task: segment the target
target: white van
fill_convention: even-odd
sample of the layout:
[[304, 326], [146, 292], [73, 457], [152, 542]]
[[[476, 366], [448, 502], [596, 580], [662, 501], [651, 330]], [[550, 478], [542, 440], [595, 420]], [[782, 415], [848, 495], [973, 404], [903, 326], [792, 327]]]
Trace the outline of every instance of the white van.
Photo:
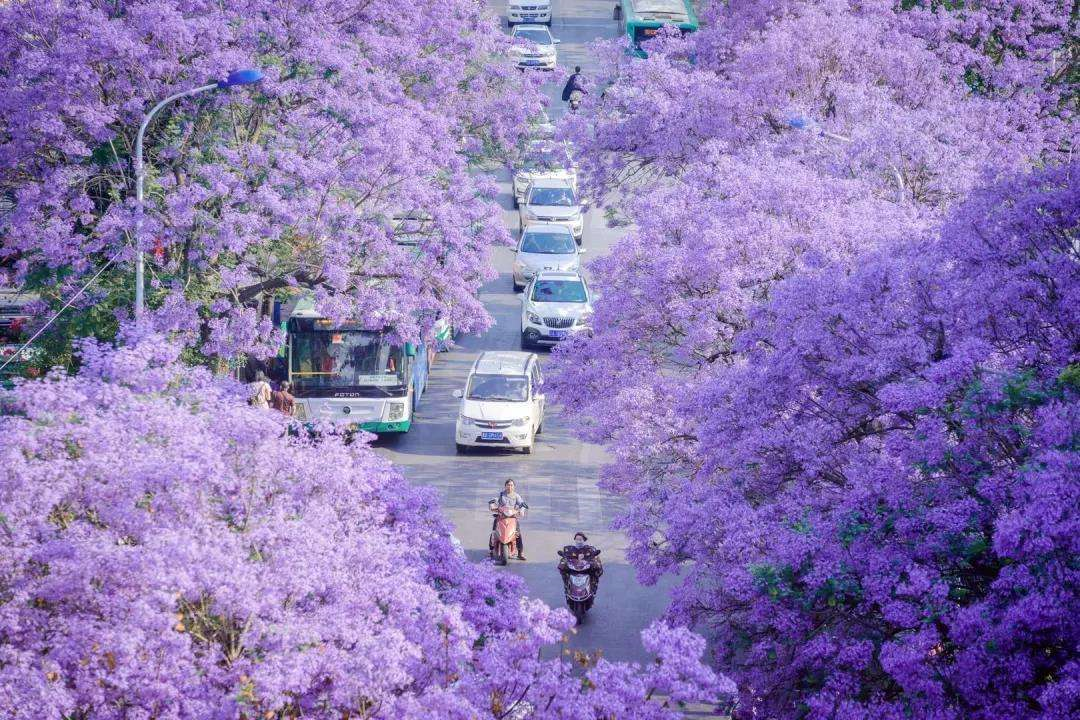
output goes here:
[[516, 23], [535, 23], [551, 25], [552, 19], [552, 13], [551, 0], [507, 0], [507, 23], [512, 26]]
[[545, 399], [542, 389], [543, 381], [538, 356], [534, 353], [514, 351], [488, 351], [481, 354], [470, 371], [465, 390], [454, 390], [454, 397], [462, 399], [456, 426], [456, 449], [459, 454], [471, 447], [503, 447], [519, 449], [528, 455], [532, 452], [535, 436], [541, 432], [544, 417]]

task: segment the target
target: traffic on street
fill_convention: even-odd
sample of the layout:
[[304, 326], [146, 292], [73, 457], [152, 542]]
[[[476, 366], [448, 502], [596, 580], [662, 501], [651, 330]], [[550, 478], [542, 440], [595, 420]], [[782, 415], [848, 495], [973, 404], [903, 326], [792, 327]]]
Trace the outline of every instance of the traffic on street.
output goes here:
[[[626, 228], [609, 228], [601, 212], [581, 206], [572, 158], [545, 138], [546, 122], [537, 123], [529, 164], [517, 173], [497, 173], [504, 221], [518, 239], [517, 247], [497, 250], [493, 261], [500, 276], [483, 287], [480, 296], [495, 325], [481, 336], [458, 335], [452, 350], [440, 354], [432, 366], [424, 395], [409, 433], [377, 439], [376, 449], [400, 467], [411, 482], [436, 488], [458, 539], [471, 559], [487, 559], [492, 526], [487, 504], [511, 477], [530, 508], [520, 524], [527, 548], [527, 561], [510, 560], [505, 569], [526, 579], [529, 594], [557, 608], [567, 603], [558, 568], [560, 550], [573, 543], [573, 534], [582, 531], [602, 554], [604, 573], [589, 613], [568, 644], [573, 650], [600, 651], [607, 659], [647, 661], [638, 632], [663, 613], [671, 580], [650, 587], [640, 586], [624, 556], [624, 535], [609, 528], [621, 505], [618, 499], [597, 488], [598, 474], [607, 457], [601, 447], [578, 441], [560, 419], [558, 407], [544, 406], [542, 385], [533, 385], [532, 399], [488, 401], [470, 399], [484, 366], [475, 365], [480, 357], [520, 355], [520, 398], [528, 398], [526, 366], [536, 357], [540, 378], [551, 347], [571, 332], [587, 331], [589, 318], [588, 258], [600, 256]], [[616, 37], [623, 28], [614, 19], [610, 0], [554, 0], [549, 7], [551, 35], [557, 40], [560, 67], [580, 66], [587, 75], [592, 65], [587, 45], [595, 39]], [[569, 109], [560, 97], [564, 83], [551, 81], [546, 85], [549, 117], [556, 123]], [[492, 2], [492, 11], [506, 18], [506, 5]], [[532, 413], [541, 413], [516, 426], [511, 423]]]

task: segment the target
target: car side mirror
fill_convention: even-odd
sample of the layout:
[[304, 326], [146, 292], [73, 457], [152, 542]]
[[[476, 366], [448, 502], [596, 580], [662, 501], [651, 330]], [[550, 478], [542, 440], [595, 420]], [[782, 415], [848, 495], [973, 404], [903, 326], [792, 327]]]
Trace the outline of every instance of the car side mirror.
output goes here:
[[554, 44], [561, 44], [561, 39], [553, 39]]
[[452, 392], [452, 396], [455, 398], [460, 399], [462, 398], [464, 394], [462, 390], [460, 389], [456, 389]]
[[579, 255], [588, 253], [586, 248], [579, 248], [578, 253]]

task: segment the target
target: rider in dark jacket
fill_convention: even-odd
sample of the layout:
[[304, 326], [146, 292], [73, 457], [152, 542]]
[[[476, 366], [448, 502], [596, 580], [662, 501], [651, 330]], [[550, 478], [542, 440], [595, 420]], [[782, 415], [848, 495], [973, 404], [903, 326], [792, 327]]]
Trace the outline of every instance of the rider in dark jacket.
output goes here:
[[573, 73], [568, 79], [564, 87], [562, 94], [562, 100], [565, 102], [569, 101], [572, 93], [576, 90], [586, 94], [583, 77], [580, 66], [576, 66]]
[[599, 551], [593, 546], [587, 544], [588, 540], [586, 535], [579, 531], [574, 536], [574, 544], [565, 546], [558, 565], [559, 570], [565, 585], [568, 581], [569, 569], [566, 557], [575, 554], [584, 554], [591, 555], [589, 572], [591, 580], [592, 590], [595, 594], [599, 579], [603, 572], [602, 564], [598, 557]]

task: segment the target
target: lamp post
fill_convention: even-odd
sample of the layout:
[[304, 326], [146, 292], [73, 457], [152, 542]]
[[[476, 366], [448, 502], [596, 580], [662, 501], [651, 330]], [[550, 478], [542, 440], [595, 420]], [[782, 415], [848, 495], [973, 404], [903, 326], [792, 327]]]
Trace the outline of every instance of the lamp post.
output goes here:
[[263, 76], [262, 72], [256, 69], [245, 69], [231, 72], [225, 80], [198, 87], [174, 94], [158, 102], [144, 117], [137, 134], [135, 145], [134, 170], [136, 181], [136, 197], [137, 211], [135, 237], [136, 241], [135, 315], [136, 323], [140, 324], [144, 312], [145, 300], [144, 288], [145, 258], [141, 240], [144, 209], [144, 188], [145, 170], [143, 160], [143, 141], [146, 129], [156, 114], [166, 105], [176, 100], [214, 90], [226, 89], [230, 87], [253, 84], [262, 80]]
[[[803, 116], [790, 117], [786, 122], [789, 127], [800, 131], [809, 132], [831, 139], [848, 143], [852, 142], [851, 138], [826, 131], [814, 121]], [[905, 185], [902, 175], [894, 163], [889, 165], [897, 184], [897, 203], [902, 203], [904, 199]]]

